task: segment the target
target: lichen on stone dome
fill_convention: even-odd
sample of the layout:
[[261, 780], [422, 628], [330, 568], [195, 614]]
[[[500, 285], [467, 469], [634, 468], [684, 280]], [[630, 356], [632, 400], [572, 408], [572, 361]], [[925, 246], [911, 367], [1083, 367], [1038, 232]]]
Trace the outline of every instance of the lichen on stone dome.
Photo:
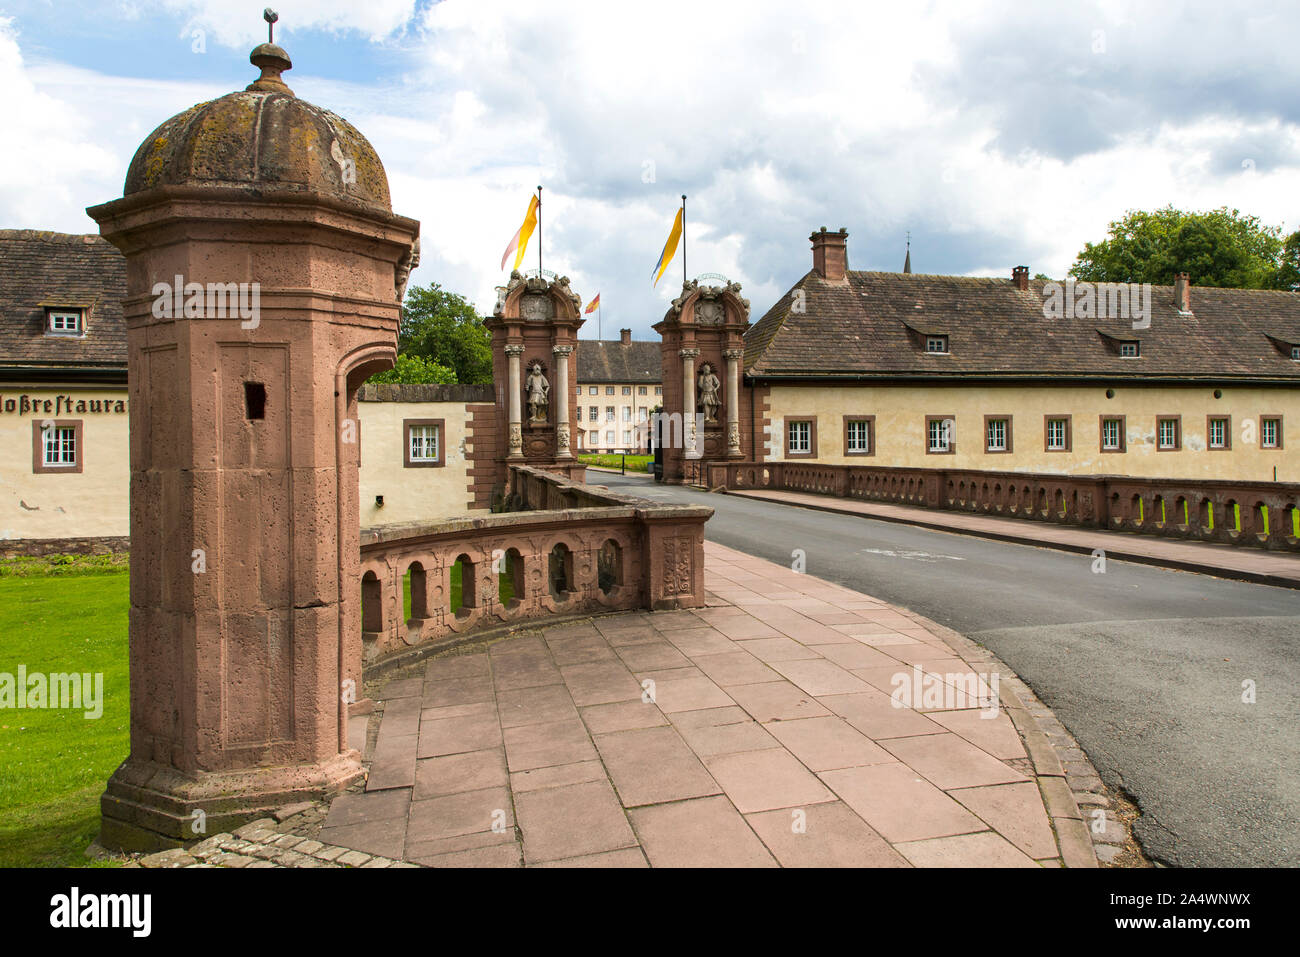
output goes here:
[[125, 196], [163, 186], [215, 186], [251, 188], [263, 193], [286, 192], [319, 193], [327, 197], [392, 211], [387, 176], [374, 148], [351, 123], [334, 113], [297, 98], [279, 75], [293, 66], [286, 51], [269, 41], [254, 48], [249, 60], [261, 69], [261, 75], [247, 88], [192, 107], [164, 122], [143, 141], [129, 167], [123, 191]]

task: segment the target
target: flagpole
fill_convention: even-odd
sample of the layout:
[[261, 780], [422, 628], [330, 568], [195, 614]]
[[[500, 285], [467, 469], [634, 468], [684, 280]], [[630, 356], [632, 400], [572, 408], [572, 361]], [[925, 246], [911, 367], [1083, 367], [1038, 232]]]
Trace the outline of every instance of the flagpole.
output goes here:
[[682, 194], [682, 235], [683, 283], [686, 284], [687, 280], [686, 247], [686, 194]]
[[542, 186], [538, 185], [537, 189], [538, 197], [537, 222], [538, 240], [539, 272], [539, 279], [543, 278], [542, 277], [542, 221], [541, 200]]
[[598, 301], [598, 341], [603, 339], [602, 329], [603, 325], [602, 306]]

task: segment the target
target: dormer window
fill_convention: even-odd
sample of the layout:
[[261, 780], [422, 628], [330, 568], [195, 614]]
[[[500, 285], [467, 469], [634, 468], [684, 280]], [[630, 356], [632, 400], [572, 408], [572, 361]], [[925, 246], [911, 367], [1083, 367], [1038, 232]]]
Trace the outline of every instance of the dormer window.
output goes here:
[[1292, 360], [1300, 361], [1300, 345], [1292, 345], [1290, 349], [1290, 356]]
[[926, 336], [926, 352], [930, 354], [948, 354], [949, 350], [948, 343], [948, 338], [946, 335]]
[[77, 308], [46, 308], [46, 325], [45, 334], [49, 336], [66, 337], [79, 337], [85, 334], [84, 318], [84, 310]]
[[1124, 341], [1119, 344], [1120, 356], [1124, 358], [1136, 358], [1140, 357], [1140, 341]]

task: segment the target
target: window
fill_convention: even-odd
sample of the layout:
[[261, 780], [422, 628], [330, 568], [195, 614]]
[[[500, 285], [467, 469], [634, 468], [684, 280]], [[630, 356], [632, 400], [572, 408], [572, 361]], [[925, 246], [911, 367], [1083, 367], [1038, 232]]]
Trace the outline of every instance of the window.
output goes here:
[[1126, 447], [1125, 421], [1124, 417], [1102, 417], [1100, 421], [1101, 445], [1101, 452], [1124, 452]]
[[84, 334], [83, 310], [62, 308], [60, 309], [47, 309], [46, 334], [51, 336], [72, 337], [79, 337]]
[[844, 451], [846, 455], [870, 455], [874, 453], [874, 445], [872, 433], [874, 428], [874, 416], [845, 417]]
[[606, 440], [606, 445], [611, 448], [614, 444], [615, 432], [612, 430], [608, 430], [605, 434]]
[[1171, 416], [1169, 417], [1157, 417], [1157, 451], [1170, 451], [1179, 450], [1181, 446], [1180, 438], [1180, 418]]
[[1300, 345], [1293, 345], [1290, 349], [1290, 353], [1291, 359], [1295, 360], [1300, 361]]
[[787, 455], [796, 456], [811, 456], [815, 454], [815, 437], [814, 420], [808, 419], [801, 420], [787, 420]]
[[595, 386], [589, 386], [589, 395], [593, 396], [598, 395], [598, 388]]
[[926, 352], [932, 354], [946, 354], [949, 352], [948, 343], [948, 337], [945, 335], [927, 336], [926, 341]]
[[986, 453], [1008, 453], [1012, 451], [1011, 417], [991, 417], [985, 416]]
[[589, 446], [593, 448], [599, 447], [600, 443], [600, 433], [597, 431], [592, 431], [589, 435]]
[[955, 453], [955, 416], [926, 416], [927, 442], [927, 454], [950, 454]]
[[648, 410], [644, 407], [638, 408], [638, 421], [642, 423], [646, 422], [648, 418]]
[[615, 395], [615, 386], [607, 386], [605, 390], [605, 395], [610, 396]]
[[404, 419], [403, 424], [406, 438], [404, 467], [440, 467], [445, 465], [443, 453], [443, 437], [444, 419]]
[[616, 421], [616, 410], [614, 406], [608, 406], [605, 410], [605, 422], [612, 422]]
[[1140, 357], [1140, 341], [1126, 341], [1120, 343], [1120, 356], [1126, 358], [1136, 358]]
[[84, 469], [81, 453], [82, 443], [82, 420], [33, 420], [33, 474], [54, 472], [79, 473]]
[[654, 394], [658, 396], [662, 394], [662, 386], [655, 386], [655, 392]]
[[632, 394], [632, 390], [631, 386], [622, 386], [622, 395], [626, 396], [630, 396]]
[[1231, 434], [1230, 419], [1225, 417], [1209, 417], [1207, 421], [1207, 447], [1212, 450], [1226, 450], [1230, 448], [1230, 438]]
[[625, 447], [631, 444], [631, 430], [623, 430], [623, 443]]
[[581, 422], [582, 420], [582, 408], [580, 405], [575, 408], [576, 417], [576, 421]]
[[1261, 448], [1274, 449], [1281, 449], [1283, 445], [1282, 418], [1276, 416], [1268, 417], [1262, 416], [1260, 422], [1260, 442]]
[[1069, 416], [1047, 416], [1045, 420], [1045, 447], [1047, 451], [1069, 451], [1071, 447], [1071, 424]]
[[638, 389], [638, 395], [642, 396], [646, 396], [648, 391], [646, 386], [639, 386]]
[[594, 423], [599, 421], [599, 406], [589, 406], [589, 421]]

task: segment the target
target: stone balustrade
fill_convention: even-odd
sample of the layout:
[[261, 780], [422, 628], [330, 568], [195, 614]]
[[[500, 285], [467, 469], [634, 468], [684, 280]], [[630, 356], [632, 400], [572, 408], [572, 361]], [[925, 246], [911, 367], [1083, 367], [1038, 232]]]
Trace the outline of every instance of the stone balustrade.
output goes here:
[[703, 530], [712, 508], [662, 504], [573, 481], [561, 474], [527, 466], [510, 466], [506, 500], [511, 511], [434, 523], [410, 523], [361, 530], [362, 651], [365, 664], [412, 646], [487, 627], [545, 617], [646, 608], [654, 610], [698, 607], [704, 604]]
[[929, 469], [781, 462], [709, 463], [710, 488], [785, 490], [952, 510], [1289, 551], [1300, 551], [1300, 484], [1234, 481], [1151, 479], [1116, 476], [1077, 476], [971, 470]]

